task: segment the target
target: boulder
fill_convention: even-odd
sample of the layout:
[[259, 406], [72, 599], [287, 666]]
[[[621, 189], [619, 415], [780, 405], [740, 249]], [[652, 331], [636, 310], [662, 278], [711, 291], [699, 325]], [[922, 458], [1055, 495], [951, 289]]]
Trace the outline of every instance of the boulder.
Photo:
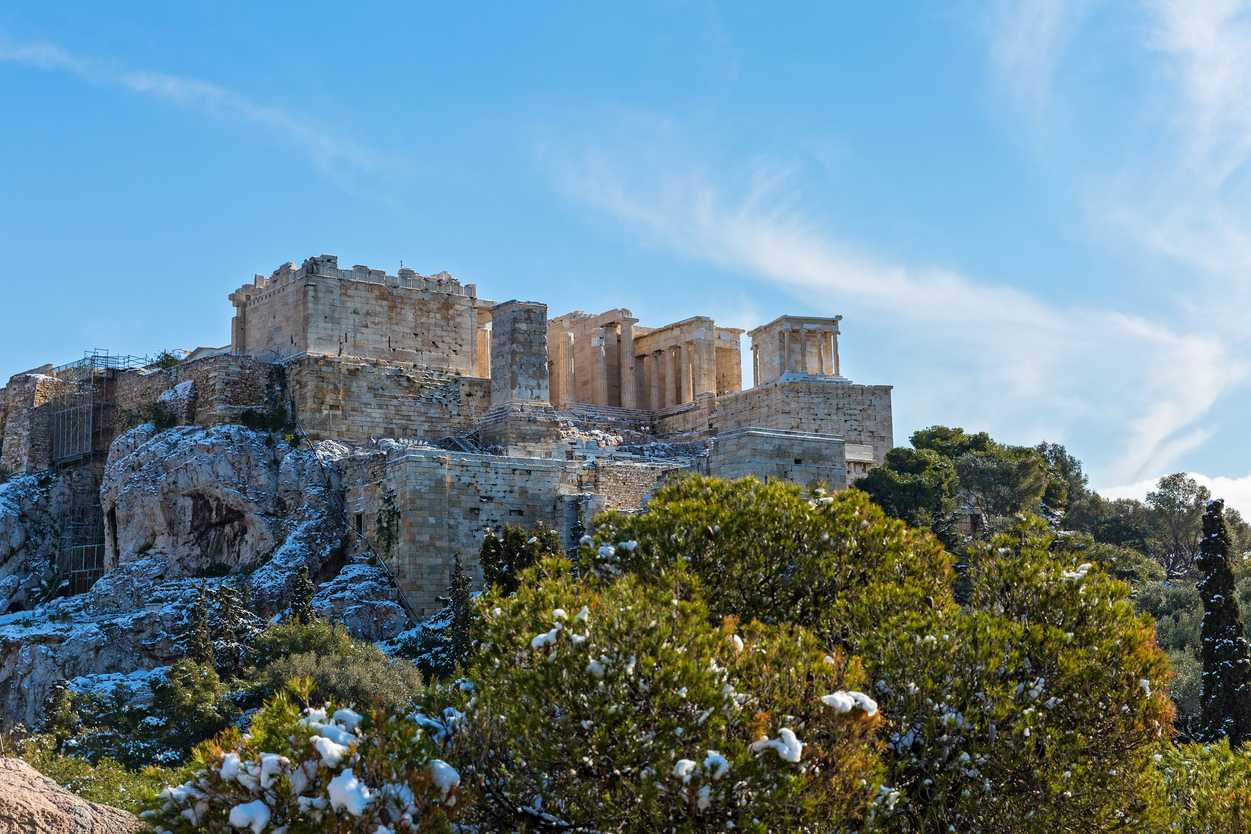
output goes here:
[[409, 617], [399, 601], [399, 592], [390, 575], [381, 567], [361, 561], [355, 561], [346, 565], [338, 575], [320, 586], [312, 601], [314, 613], [319, 617], [342, 623], [355, 638], [371, 642], [390, 640], [410, 626]]
[[124, 834], [141, 831], [144, 827], [134, 815], [118, 809], [87, 801], [66, 790], [21, 760], [12, 758], [0, 758], [0, 834]]

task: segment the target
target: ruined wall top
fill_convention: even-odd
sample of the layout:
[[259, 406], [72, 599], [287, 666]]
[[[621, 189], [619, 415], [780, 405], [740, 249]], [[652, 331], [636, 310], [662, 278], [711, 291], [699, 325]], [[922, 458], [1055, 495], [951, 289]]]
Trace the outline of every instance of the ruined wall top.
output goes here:
[[297, 267], [293, 260], [278, 267], [267, 277], [256, 273], [252, 282], [245, 284], [228, 297], [238, 307], [259, 295], [311, 276], [385, 285], [397, 289], [410, 289], [476, 298], [476, 285], [463, 284], [447, 272], [440, 272], [431, 276], [425, 276], [402, 266], [395, 275], [363, 265], [355, 265], [349, 269], [340, 269], [336, 255], [325, 254], [307, 258]]

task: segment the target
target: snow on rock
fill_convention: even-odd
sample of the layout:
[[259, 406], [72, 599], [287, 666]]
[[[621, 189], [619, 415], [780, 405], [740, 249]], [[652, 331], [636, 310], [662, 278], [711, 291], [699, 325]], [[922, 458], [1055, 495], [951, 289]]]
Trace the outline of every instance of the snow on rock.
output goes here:
[[[340, 444], [325, 442], [308, 449], [294, 449], [272, 435], [238, 426], [179, 427], [160, 433], [150, 424], [122, 433], [112, 444], [101, 487], [109, 564], [115, 565], [86, 594], [60, 598], [21, 611], [12, 595], [0, 610], [0, 644], [0, 721], [34, 724], [50, 690], [59, 681], [79, 678], [105, 685], [109, 674], [129, 675], [173, 664], [183, 655], [180, 637], [199, 592], [200, 577], [222, 572], [248, 572], [245, 588], [255, 613], [265, 618], [286, 608], [294, 577], [303, 565], [316, 577], [337, 566], [345, 534], [336, 461], [348, 453]], [[41, 519], [57, 508], [57, 483], [48, 476], [20, 476], [0, 487], [0, 599], [11, 588], [27, 588], [38, 571], [48, 533]], [[388, 609], [377, 615], [357, 617], [379, 632], [391, 628]], [[210, 589], [223, 580], [207, 579]]]
[[70, 492], [66, 480], [49, 472], [15, 476], [0, 485], [0, 613], [31, 607], [33, 602], [53, 580], [60, 527], [58, 520], [66, 514]]
[[[110, 559], [119, 565], [150, 554], [159, 554], [164, 561], [166, 579], [252, 567], [270, 560], [275, 551], [298, 534], [305, 545], [338, 514], [338, 497], [332, 468], [321, 466], [318, 451], [295, 450], [271, 434], [231, 425], [209, 427], [185, 426], [159, 433], [150, 425], [143, 425], [121, 435], [112, 446], [101, 486], [102, 505], [109, 522], [106, 533]], [[319, 563], [309, 567], [316, 575]]]
[[348, 564], [332, 579], [320, 585], [312, 603], [313, 609], [317, 616], [344, 624], [352, 635], [359, 639], [372, 642], [391, 640], [409, 627], [411, 621], [399, 601], [399, 591], [389, 574], [382, 567], [361, 562], [353, 562]]

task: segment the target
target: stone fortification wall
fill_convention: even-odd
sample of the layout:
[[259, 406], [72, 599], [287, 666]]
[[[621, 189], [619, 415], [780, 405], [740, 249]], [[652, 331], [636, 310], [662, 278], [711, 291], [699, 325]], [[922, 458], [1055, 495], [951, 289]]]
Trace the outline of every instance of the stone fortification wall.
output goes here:
[[881, 464], [887, 451], [894, 445], [891, 411], [891, 386], [857, 385], [843, 382], [799, 379], [776, 382], [718, 399], [710, 428], [716, 433], [751, 427], [769, 428], [839, 437], [848, 443], [872, 446], [874, 463]]
[[613, 460], [595, 460], [586, 465], [580, 472], [579, 488], [582, 493], [594, 494], [596, 510], [636, 510], [642, 507], [650, 496], [668, 477], [687, 470], [686, 466], [663, 462], [640, 462]]
[[741, 429], [717, 436], [706, 461], [706, 474], [728, 479], [754, 476], [763, 480], [780, 479], [811, 487], [822, 484], [834, 490], [846, 488], [847, 474], [844, 443], [840, 438], [799, 432], [761, 429]]
[[356, 443], [383, 437], [435, 440], [473, 431], [489, 406], [491, 381], [453, 374], [439, 369], [404, 364], [310, 355], [297, 358], [287, 364], [288, 391], [298, 425], [314, 439], [337, 439]]
[[123, 423], [146, 417], [166, 392], [190, 382], [188, 410], [184, 421], [206, 426], [238, 422], [245, 411], [266, 414], [283, 403], [284, 376], [281, 366], [244, 356], [226, 354], [182, 362], [168, 369], [150, 369], [126, 371], [118, 374], [114, 384], [115, 406]]
[[409, 449], [382, 462], [377, 454], [364, 461], [353, 461], [343, 469], [349, 519], [376, 545], [377, 513], [383, 493], [392, 491], [399, 511], [399, 537], [388, 560], [406, 597], [420, 615], [441, 608], [438, 598], [447, 593], [453, 559], [458, 553], [477, 587], [481, 587], [480, 548], [486, 530], [510, 523], [531, 526], [540, 523], [559, 531], [567, 525], [564, 496], [576, 495], [576, 472], [566, 462]]
[[480, 549], [485, 532], [511, 523], [531, 527], [542, 524], [558, 532], [566, 545], [572, 544], [578, 525], [587, 526], [593, 513], [606, 509], [638, 509], [665, 477], [682, 468], [674, 464], [625, 461], [565, 461], [458, 453], [410, 448], [359, 455], [339, 463], [345, 488], [348, 519], [382, 554], [377, 541], [378, 512], [384, 493], [392, 492], [399, 515], [399, 536], [388, 560], [407, 599], [419, 613], [436, 611], [447, 591], [453, 559], [458, 553], [476, 586], [481, 587]]
[[268, 278], [261, 276], [229, 296], [237, 311], [232, 326], [232, 351], [272, 360], [308, 353], [414, 363], [471, 374], [477, 372], [480, 322], [474, 285], [464, 285], [446, 273], [428, 277], [403, 268], [397, 276], [363, 266], [340, 270], [335, 256], [308, 258], [300, 267], [287, 263]]
[[41, 373], [25, 373], [13, 377], [5, 389], [5, 416], [0, 444], [0, 467], [16, 474], [50, 468], [52, 453], [48, 409], [42, 407], [53, 400], [63, 388], [63, 383], [51, 376]]

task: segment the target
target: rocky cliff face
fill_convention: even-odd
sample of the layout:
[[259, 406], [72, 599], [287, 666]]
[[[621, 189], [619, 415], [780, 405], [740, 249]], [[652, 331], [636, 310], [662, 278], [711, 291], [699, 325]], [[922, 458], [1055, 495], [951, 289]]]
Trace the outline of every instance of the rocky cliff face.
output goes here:
[[[52, 686], [59, 681], [156, 668], [173, 663], [184, 653], [181, 637], [202, 581], [215, 586], [226, 574], [241, 580], [255, 614], [268, 618], [287, 608], [294, 577], [302, 566], [324, 583], [314, 604], [322, 615], [333, 615], [366, 640], [388, 638], [408, 625], [384, 572], [346, 560], [346, 538], [336, 464], [348, 449], [328, 441], [297, 450], [270, 434], [238, 426], [180, 427], [161, 432], [145, 424], [118, 437], [111, 450], [100, 489], [111, 568], [88, 592], [0, 615], [0, 711], [7, 722], [34, 723]], [[55, 526], [58, 509], [54, 477], [15, 479], [0, 494], [0, 590], [11, 576], [17, 589], [27, 587], [56, 551], [45, 529]]]
[[31, 606], [52, 589], [48, 586], [55, 581], [55, 561], [61, 519], [65, 513], [68, 491], [63, 479], [49, 473], [16, 476], [0, 485], [0, 614]]

